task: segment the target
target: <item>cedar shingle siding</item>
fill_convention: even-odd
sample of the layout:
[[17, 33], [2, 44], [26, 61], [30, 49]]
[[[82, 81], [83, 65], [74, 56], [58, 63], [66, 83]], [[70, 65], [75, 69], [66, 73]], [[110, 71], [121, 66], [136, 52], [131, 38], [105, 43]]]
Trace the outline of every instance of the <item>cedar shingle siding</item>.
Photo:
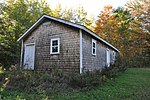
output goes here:
[[[84, 71], [91, 71], [99, 69], [101, 70], [102, 68], [106, 66], [106, 53], [107, 47], [110, 51], [111, 63], [114, 63], [113, 56], [113, 50], [110, 48], [109, 48], [101, 42], [95, 38], [85, 32], [83, 32], [82, 37], [83, 37], [82, 41], [83, 47], [83, 67]], [[92, 55], [92, 39], [96, 40], [96, 55]]]
[[[24, 44], [33, 43], [35, 42], [35, 69], [39, 70], [62, 69], [65, 71], [74, 71], [79, 72], [80, 58], [79, 57], [80, 50], [79, 43], [80, 43], [79, 30], [64, 24], [53, 21], [48, 21], [43, 23], [40, 26], [34, 30], [29, 37], [25, 39]], [[60, 38], [60, 54], [50, 54], [50, 40], [54, 38]]]
[[[65, 72], [74, 72], [81, 73], [85, 71], [92, 71], [97, 69], [101, 69], [107, 65], [106, 62], [106, 52], [108, 48], [110, 51], [110, 62], [114, 64], [113, 56], [113, 52], [117, 53], [120, 51], [114, 47], [110, 44], [96, 35], [85, 27], [80, 25], [76, 24], [63, 20], [52, 17], [50, 16], [44, 15], [19, 38], [18, 41], [22, 41], [21, 62], [21, 66], [25, 67], [24, 66], [25, 51], [25, 47], [28, 52], [29, 53], [25, 55], [31, 55], [35, 53], [35, 56], [31, 56], [34, 58], [33, 70], [46, 70], [59, 69], [64, 71]], [[55, 38], [59, 38], [60, 44], [60, 50], [59, 54], [50, 54], [51, 44], [51, 39], [57, 39]], [[96, 55], [92, 55], [92, 40], [93, 38], [95, 42], [96, 40]], [[35, 46], [35, 51], [32, 51], [33, 49], [31, 51], [31, 46], [28, 46], [28, 50], [25, 44], [29, 44], [32, 43], [34, 48]]]

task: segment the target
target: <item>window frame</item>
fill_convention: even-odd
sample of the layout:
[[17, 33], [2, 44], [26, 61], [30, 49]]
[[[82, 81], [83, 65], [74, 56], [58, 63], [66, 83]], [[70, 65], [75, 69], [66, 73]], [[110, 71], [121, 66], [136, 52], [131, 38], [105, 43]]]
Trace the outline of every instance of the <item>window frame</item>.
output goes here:
[[113, 51], [113, 58], [114, 62], [116, 58], [116, 53], [117, 52]]
[[[52, 38], [50, 42], [51, 42], [50, 45], [50, 54], [59, 54], [60, 52], [60, 38]], [[58, 45], [56, 46], [54, 46], [52, 45], [53, 41], [54, 41], [57, 40], [58, 41]], [[56, 52], [52, 52], [52, 48], [54, 47], [58, 47], [58, 51]]]
[[[92, 39], [92, 55], [94, 55], [95, 57], [96, 53], [96, 40]], [[93, 47], [93, 43], [95, 43], [95, 47]], [[95, 53], [93, 53], [93, 49], [95, 49]]]

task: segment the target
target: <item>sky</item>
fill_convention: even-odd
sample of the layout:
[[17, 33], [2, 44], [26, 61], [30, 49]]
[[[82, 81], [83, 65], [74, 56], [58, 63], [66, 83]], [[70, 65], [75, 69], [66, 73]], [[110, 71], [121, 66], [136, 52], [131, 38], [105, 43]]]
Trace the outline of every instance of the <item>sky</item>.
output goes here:
[[[112, 5], [115, 9], [116, 8], [119, 6], [123, 6], [125, 5], [127, 1], [131, 1], [129, 0], [46, 0], [46, 1], [51, 7], [55, 8], [57, 6], [55, 5], [61, 4], [62, 8], [67, 8], [65, 7], [71, 8], [75, 8], [80, 5], [84, 7], [84, 9], [89, 13], [87, 14], [91, 14], [91, 13], [95, 16], [97, 16], [100, 12], [101, 11], [102, 11], [104, 6], [108, 5]], [[0, 2], [2, 2], [5, 0], [0, 0]]]
[[95, 15], [96, 17], [100, 12], [101, 10], [102, 12], [103, 7], [107, 5], [111, 5], [115, 8], [117, 8], [119, 6], [123, 6], [128, 2], [126, 1], [131, 1], [129, 0], [45, 0], [52, 6], [50, 7], [54, 7], [58, 4], [62, 4], [61, 5], [64, 9], [65, 7], [74, 8], [79, 5], [83, 6], [84, 8], [88, 13], [88, 14], [92, 14], [91, 13]]

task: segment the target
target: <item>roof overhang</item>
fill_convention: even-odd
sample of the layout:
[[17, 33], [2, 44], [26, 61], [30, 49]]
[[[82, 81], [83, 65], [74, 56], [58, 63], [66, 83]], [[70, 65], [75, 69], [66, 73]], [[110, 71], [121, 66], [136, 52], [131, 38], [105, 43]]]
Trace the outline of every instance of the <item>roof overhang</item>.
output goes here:
[[36, 27], [42, 23], [45, 18], [47, 18], [58, 22], [72, 26], [80, 29], [85, 31], [93, 36], [104, 43], [105, 44], [112, 48], [118, 52], [121, 52], [119, 50], [109, 43], [103, 39], [101, 38], [96, 34], [84, 26], [77, 24], [64, 20], [57, 18], [47, 15], [44, 15], [40, 18], [27, 30], [17, 41], [20, 41], [24, 39], [27, 35], [31, 33], [31, 31], [35, 29]]

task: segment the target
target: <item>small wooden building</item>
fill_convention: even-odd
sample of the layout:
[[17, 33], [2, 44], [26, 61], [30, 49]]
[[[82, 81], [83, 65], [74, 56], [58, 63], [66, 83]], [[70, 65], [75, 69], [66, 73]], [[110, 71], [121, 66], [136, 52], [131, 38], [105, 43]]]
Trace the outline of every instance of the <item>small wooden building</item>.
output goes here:
[[60, 69], [67, 72], [76, 72], [81, 73], [85, 71], [92, 71], [97, 69], [101, 69], [106, 66], [108, 66], [109, 67], [111, 63], [114, 63], [116, 54], [120, 51], [119, 50], [101, 38], [93, 32], [85, 27], [85, 26], [80, 25], [64, 20], [53, 17], [46, 15], [44, 15], [36, 21], [36, 23], [31, 26], [18, 40], [22, 43], [21, 54], [21, 60], [20, 62], [22, 67], [26, 69], [39, 70], [43, 70]]

